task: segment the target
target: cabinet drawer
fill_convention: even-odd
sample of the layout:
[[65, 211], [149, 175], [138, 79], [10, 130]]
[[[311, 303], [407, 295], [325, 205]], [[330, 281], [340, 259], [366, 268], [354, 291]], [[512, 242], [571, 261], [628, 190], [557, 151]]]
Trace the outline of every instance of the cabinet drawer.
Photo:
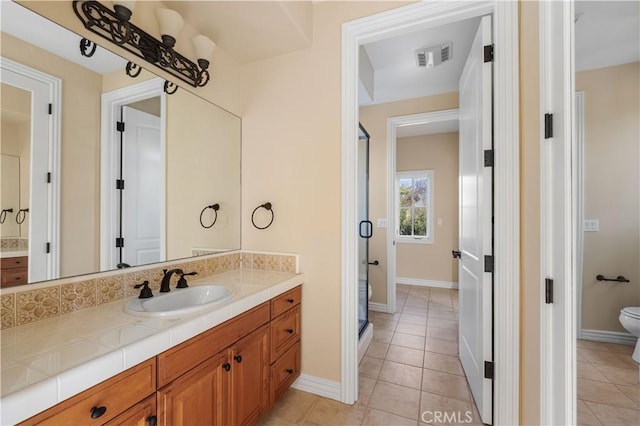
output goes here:
[[[59, 404], [44, 412], [25, 421], [23, 425], [43, 424], [48, 425], [101, 425], [111, 420], [156, 391], [156, 360], [153, 358], [87, 390]], [[93, 420], [91, 416], [93, 407], [98, 408], [102, 407], [106, 408], [103, 414]]]
[[266, 302], [249, 311], [193, 338], [158, 355], [158, 386], [163, 386], [185, 373], [238, 340], [269, 321], [269, 302]]
[[28, 272], [26, 268], [20, 268], [17, 269], [2, 270], [1, 286], [2, 288], [9, 287], [17, 285], [27, 284]]
[[270, 353], [272, 362], [281, 356], [293, 344], [300, 339], [300, 307], [299, 305], [291, 310], [273, 320], [271, 328], [271, 349]]
[[0, 259], [0, 269], [5, 270], [5, 269], [20, 268], [27, 268], [28, 264], [28, 256], [23, 256], [21, 257], [12, 257]]
[[274, 318], [297, 305], [301, 304], [301, 285], [271, 300], [271, 317]]
[[271, 386], [271, 404], [273, 404], [280, 396], [286, 392], [291, 385], [300, 375], [300, 342], [298, 342], [293, 346], [280, 358], [272, 365], [270, 378]]
[[155, 394], [138, 403], [105, 425], [106, 426], [150, 426], [155, 419], [157, 423], [156, 396]]

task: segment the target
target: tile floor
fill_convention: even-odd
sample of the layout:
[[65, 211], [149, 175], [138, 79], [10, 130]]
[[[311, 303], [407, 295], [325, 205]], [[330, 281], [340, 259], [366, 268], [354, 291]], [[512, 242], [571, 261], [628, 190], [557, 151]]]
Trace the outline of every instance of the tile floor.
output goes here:
[[581, 340], [577, 341], [577, 393], [578, 425], [640, 425], [640, 399], [639, 366], [631, 357], [633, 346], [612, 344]]
[[[458, 357], [458, 292], [454, 290], [397, 285], [398, 314], [370, 313], [370, 319], [374, 326], [374, 338], [360, 365], [360, 400], [352, 406], [293, 389], [282, 398], [262, 421], [260, 425], [423, 425], [423, 420], [441, 425], [448, 423], [434, 416], [437, 412], [460, 413], [459, 423], [477, 425], [481, 423]], [[631, 359], [632, 346], [618, 345], [581, 340], [577, 342], [578, 425], [640, 425], [640, 392], [638, 364]], [[423, 411], [428, 413], [421, 419]], [[471, 421], [467, 422], [467, 411]]]
[[[374, 338], [360, 365], [360, 378], [359, 401], [351, 407], [335, 401], [292, 389], [273, 408], [267, 417], [263, 419], [261, 425], [413, 425], [422, 424], [421, 413], [426, 412], [423, 420], [434, 423], [439, 412], [460, 416], [461, 423], [476, 425], [481, 424], [465, 377], [457, 356], [458, 350], [458, 292], [454, 290], [397, 285], [397, 314], [390, 314], [370, 312], [370, 320], [374, 326]], [[447, 424], [441, 417], [439, 424]], [[467, 423], [467, 412], [471, 422]]]

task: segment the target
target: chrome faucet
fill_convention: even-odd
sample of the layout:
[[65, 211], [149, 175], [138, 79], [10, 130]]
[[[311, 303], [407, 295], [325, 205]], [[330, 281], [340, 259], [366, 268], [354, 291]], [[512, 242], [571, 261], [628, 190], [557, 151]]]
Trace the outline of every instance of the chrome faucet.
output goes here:
[[179, 274], [183, 274], [183, 271], [180, 269], [173, 269], [171, 270], [163, 269], [164, 275], [161, 282], [160, 292], [169, 292], [170, 290], [170, 284], [171, 276], [175, 273]]

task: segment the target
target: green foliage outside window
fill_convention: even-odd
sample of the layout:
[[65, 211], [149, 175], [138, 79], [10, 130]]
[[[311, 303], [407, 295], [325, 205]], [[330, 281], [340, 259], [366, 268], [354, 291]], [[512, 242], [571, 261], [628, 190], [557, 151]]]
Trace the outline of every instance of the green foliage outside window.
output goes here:
[[400, 178], [399, 183], [399, 235], [404, 236], [418, 236], [425, 237], [427, 234], [427, 206], [429, 194], [428, 193], [428, 182], [427, 178]]

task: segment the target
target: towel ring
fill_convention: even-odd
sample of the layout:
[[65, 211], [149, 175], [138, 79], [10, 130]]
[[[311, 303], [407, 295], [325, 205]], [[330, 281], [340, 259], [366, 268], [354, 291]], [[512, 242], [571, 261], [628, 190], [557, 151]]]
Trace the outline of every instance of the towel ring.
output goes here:
[[[252, 213], [251, 218], [252, 223], [255, 228], [261, 230], [268, 229], [266, 228], [270, 227], [274, 220], [274, 212], [272, 209], [272, 205], [269, 201], [255, 208]], [[256, 225], [254, 218], [255, 214], [260, 208], [264, 208], [266, 210], [271, 212], [271, 219], [267, 225], [263, 227]]]
[[[219, 204], [216, 203], [216, 204], [205, 206], [202, 210], [200, 214], [200, 223], [203, 228], [208, 229], [214, 226], [214, 225], [217, 221], [218, 216]], [[203, 220], [203, 216], [204, 212], [208, 209], [212, 209], [215, 213], [215, 217], [212, 223], [208, 226], [204, 225]]]
[[16, 218], [16, 222], [19, 224], [23, 224], [26, 219], [26, 213], [30, 212], [29, 211], [28, 207], [24, 209], [20, 209], [17, 213]]
[[4, 223], [6, 219], [7, 213], [13, 213], [13, 208], [8, 208], [10, 209], [2, 209], [2, 211], [0, 213], [0, 224]]

